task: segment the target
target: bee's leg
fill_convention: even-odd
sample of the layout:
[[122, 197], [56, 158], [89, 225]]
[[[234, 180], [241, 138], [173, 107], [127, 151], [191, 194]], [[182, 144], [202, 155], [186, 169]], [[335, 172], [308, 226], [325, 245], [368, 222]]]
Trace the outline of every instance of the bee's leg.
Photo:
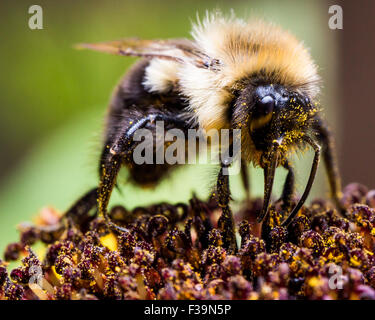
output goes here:
[[96, 187], [85, 194], [72, 205], [65, 213], [57, 224], [53, 226], [42, 226], [38, 227], [39, 231], [40, 231], [42, 240], [47, 243], [52, 243], [57, 240], [65, 229], [71, 222], [74, 224], [80, 225], [86, 221], [89, 217], [89, 213], [92, 208], [96, 207], [97, 191]]
[[250, 190], [249, 173], [248, 166], [244, 159], [242, 159], [241, 162], [241, 178], [243, 186], [245, 190], [246, 196], [246, 198], [249, 202], [250, 198]]
[[288, 170], [288, 173], [285, 180], [281, 197], [282, 203], [282, 210], [286, 210], [290, 209], [295, 190], [295, 175], [294, 170], [289, 161], [287, 159], [282, 166], [287, 170]]
[[274, 181], [275, 175], [275, 171], [277, 166], [278, 156], [277, 151], [276, 153], [274, 149], [271, 153], [271, 159], [268, 159], [269, 163], [263, 167], [264, 177], [264, 195], [263, 206], [262, 210], [260, 214], [257, 218], [257, 222], [259, 223], [267, 219], [269, 211], [270, 201], [271, 203], [271, 197]]
[[102, 156], [100, 168], [100, 182], [98, 190], [98, 213], [105, 218], [109, 226], [116, 230], [125, 232], [128, 230], [121, 227], [112, 222], [107, 212], [107, 208], [112, 191], [116, 184], [116, 179], [120, 169], [121, 165], [124, 161], [129, 161], [134, 149], [134, 143], [133, 139], [134, 135], [138, 129], [145, 128], [148, 124], [152, 124], [156, 121], [161, 120], [180, 128], [184, 128], [188, 125], [184, 121], [174, 117], [163, 114], [150, 114], [137, 121], [129, 127], [125, 127], [117, 136], [113, 143], [105, 145], [105, 146]]
[[[107, 151], [108, 147], [104, 148], [101, 154], [100, 160], [99, 171], [99, 176], [100, 178], [102, 165], [104, 163], [103, 158], [104, 160], [107, 155]], [[122, 191], [118, 184], [116, 182], [114, 187], [122, 196]], [[111, 144], [111, 143], [107, 141], [105, 145], [106, 146], [112, 145]]]
[[127, 230], [113, 223], [108, 215], [107, 208], [113, 189], [116, 185], [116, 180], [123, 160], [128, 157], [131, 151], [132, 141], [133, 136], [137, 129], [144, 128], [148, 123], [154, 119], [151, 115], [141, 119], [129, 127], [125, 127], [124, 129], [112, 143], [106, 143], [102, 153], [99, 170], [100, 176], [100, 180], [97, 197], [98, 210], [99, 214], [105, 218], [109, 226], [119, 231], [127, 231]]
[[64, 216], [65, 217], [72, 219], [75, 223], [80, 223], [80, 221], [84, 220], [87, 215], [92, 208], [96, 207], [97, 201], [97, 194], [98, 188], [94, 188], [88, 192], [84, 195], [71, 206], [67, 211]]
[[126, 230], [114, 224], [110, 219], [107, 212], [107, 208], [112, 191], [116, 183], [116, 179], [121, 166], [122, 161], [121, 156], [117, 154], [115, 155], [110, 152], [110, 148], [106, 147], [107, 151], [104, 155], [104, 157], [102, 160], [100, 174], [100, 180], [97, 197], [98, 211], [100, 216], [104, 217], [107, 222], [109, 226], [120, 231], [126, 231]]
[[315, 178], [320, 160], [321, 152], [321, 146], [314, 140], [307, 136], [304, 136], [304, 141], [308, 143], [314, 150], [315, 153], [309, 177], [304, 191], [299, 201], [293, 209], [289, 215], [281, 225], [287, 227], [298, 213], [301, 207], [302, 207], [306, 200], [309, 194]]
[[224, 246], [230, 254], [234, 254], [237, 250], [237, 245], [235, 231], [235, 227], [233, 215], [229, 205], [230, 197], [229, 178], [229, 174], [224, 174], [224, 170], [228, 170], [230, 164], [226, 164], [222, 163], [218, 176], [217, 181], [217, 185], [216, 189], [217, 195], [217, 200], [219, 205], [222, 209], [222, 214], [218, 221], [218, 228], [222, 233]]
[[331, 192], [331, 196], [340, 212], [340, 213], [344, 215], [345, 209], [342, 204], [340, 200], [342, 198], [341, 179], [338, 167], [338, 164], [333, 136], [328, 126], [322, 119], [318, 118], [316, 121], [314, 128], [316, 130], [318, 142], [322, 145], [322, 153], [329, 182]]

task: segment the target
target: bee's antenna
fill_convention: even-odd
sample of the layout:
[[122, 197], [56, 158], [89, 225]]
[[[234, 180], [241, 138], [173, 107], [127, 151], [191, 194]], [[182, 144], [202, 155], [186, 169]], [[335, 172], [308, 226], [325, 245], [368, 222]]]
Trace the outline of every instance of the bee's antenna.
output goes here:
[[307, 136], [305, 136], [304, 139], [314, 150], [315, 154], [309, 178], [303, 194], [298, 203], [287, 218], [282, 224], [282, 226], [287, 227], [291, 222], [297, 214], [300, 209], [306, 200], [309, 194], [315, 178], [320, 160], [320, 154], [321, 148], [314, 140]]

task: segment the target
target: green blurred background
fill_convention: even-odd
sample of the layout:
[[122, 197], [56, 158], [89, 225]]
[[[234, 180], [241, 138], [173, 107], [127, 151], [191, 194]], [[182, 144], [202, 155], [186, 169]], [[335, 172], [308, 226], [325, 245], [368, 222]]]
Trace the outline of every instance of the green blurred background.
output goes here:
[[[232, 7], [238, 16], [255, 15], [275, 22], [290, 30], [306, 43], [320, 67], [325, 84], [322, 97], [323, 104], [330, 106], [327, 110], [329, 121], [335, 125], [339, 122], [339, 114], [334, 112], [335, 81], [337, 65], [336, 60], [336, 36], [327, 28], [328, 6], [322, 1], [282, 1], [278, 0], [246, 1], [116, 1], [14, 1], [2, 0], [0, 6], [0, 124], [1, 128], [0, 185], [0, 253], [7, 243], [17, 240], [16, 226], [19, 222], [32, 219], [42, 207], [49, 205], [63, 211], [87, 190], [97, 184], [97, 165], [101, 144], [103, 116], [112, 90], [126, 70], [136, 60], [91, 52], [73, 50], [73, 44], [81, 42], [95, 42], [135, 36], [146, 38], [188, 37], [191, 22], [198, 12], [202, 17], [206, 10], [218, 8], [227, 13]], [[123, 203], [128, 207], [161, 200], [186, 201], [194, 190], [201, 196], [207, 195], [212, 177], [212, 167], [203, 166], [190, 166], [180, 170], [154, 191], [136, 190], [130, 186], [124, 186], [122, 198], [116, 190], [111, 203]], [[44, 30], [30, 30], [28, 26], [28, 7], [37, 3], [43, 8]], [[262, 173], [258, 170], [251, 170], [253, 195], [261, 195], [263, 191]], [[304, 184], [306, 173], [305, 167], [310, 166], [311, 158], [309, 154], [299, 163], [299, 187]], [[238, 176], [233, 176], [232, 181], [234, 199], [240, 199], [243, 195]], [[326, 190], [321, 178], [314, 187], [314, 194], [322, 194]], [[280, 191], [280, 180], [286, 173], [279, 169], [277, 185]]]

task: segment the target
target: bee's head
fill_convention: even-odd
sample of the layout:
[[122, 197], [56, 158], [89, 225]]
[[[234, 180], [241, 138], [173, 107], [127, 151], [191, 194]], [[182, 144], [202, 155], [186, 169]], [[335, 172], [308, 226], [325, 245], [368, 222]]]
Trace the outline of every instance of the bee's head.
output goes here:
[[[273, 84], [262, 84], [247, 86], [241, 90], [236, 100], [233, 111], [235, 116], [234, 120], [239, 119], [244, 119], [243, 115], [246, 114], [246, 127], [256, 150], [262, 154], [267, 155], [274, 150], [276, 145], [279, 155], [279, 159], [285, 157], [287, 152], [291, 147], [296, 146], [301, 143], [303, 136], [310, 127], [312, 118], [317, 111], [317, 107], [313, 106], [308, 96], [293, 90], [288, 89], [281, 85]], [[235, 115], [242, 114], [241, 118]]]
[[[232, 125], [236, 128], [241, 128], [241, 136], [245, 135], [251, 139], [253, 148], [251, 158], [254, 163], [261, 166], [264, 170], [265, 184], [265, 191], [263, 209], [258, 217], [258, 221], [262, 221], [267, 215], [272, 192], [272, 188], [274, 180], [276, 167], [284, 164], [288, 157], [288, 153], [297, 147], [308, 144], [312, 146], [315, 144], [310, 138], [309, 132], [312, 128], [312, 126], [317, 109], [312, 103], [308, 95], [303, 93], [303, 90], [293, 90], [282, 85], [262, 83], [258, 85], [253, 84], [245, 86], [237, 92], [236, 98], [232, 111]], [[301, 199], [290, 215], [292, 217], [296, 214], [301, 206], [311, 187], [317, 168], [318, 160], [314, 160], [307, 186]]]

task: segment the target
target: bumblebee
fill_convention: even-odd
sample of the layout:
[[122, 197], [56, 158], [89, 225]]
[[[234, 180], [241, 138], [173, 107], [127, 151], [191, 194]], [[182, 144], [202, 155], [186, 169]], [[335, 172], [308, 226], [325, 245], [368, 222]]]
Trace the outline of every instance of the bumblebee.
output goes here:
[[[195, 128], [220, 130], [224, 128], [241, 129], [241, 156], [243, 163], [251, 163], [262, 168], [264, 172], [264, 204], [258, 219], [259, 223], [267, 218], [276, 168], [281, 166], [288, 170], [282, 194], [283, 207], [291, 210], [282, 225], [286, 226], [292, 221], [307, 198], [314, 180], [321, 156], [326, 166], [333, 200], [340, 206], [341, 186], [332, 136], [320, 113], [318, 102], [321, 81], [316, 66], [305, 46], [291, 34], [272, 24], [259, 20], [245, 21], [234, 16], [226, 17], [219, 13], [212, 13], [192, 26], [192, 39], [148, 40], [130, 39], [92, 44], [81, 44], [79, 47], [124, 56], [135, 56], [141, 58], [127, 73], [118, 85], [110, 102], [106, 125], [104, 146], [100, 160], [100, 185], [88, 193], [71, 208], [70, 212], [78, 213], [88, 210], [96, 205], [99, 212], [110, 226], [120, 231], [124, 229], [112, 222], [107, 212], [108, 203], [121, 166], [127, 167], [132, 181], [139, 185], [155, 184], [175, 166], [167, 164], [134, 164], [132, 153], [137, 143], [133, 138], [137, 129], [146, 128], [154, 132], [156, 120], [162, 120], [168, 128], [178, 128], [184, 131]], [[222, 230], [224, 243], [231, 250], [236, 251], [234, 223], [229, 203], [230, 199], [229, 178], [223, 173], [232, 163], [223, 160], [219, 169], [215, 194], [222, 211], [218, 224]], [[295, 187], [295, 174], [289, 158], [294, 151], [311, 147], [315, 153], [307, 185], [298, 203], [292, 208], [292, 200]], [[246, 164], [242, 169], [244, 185], [248, 188]]]

